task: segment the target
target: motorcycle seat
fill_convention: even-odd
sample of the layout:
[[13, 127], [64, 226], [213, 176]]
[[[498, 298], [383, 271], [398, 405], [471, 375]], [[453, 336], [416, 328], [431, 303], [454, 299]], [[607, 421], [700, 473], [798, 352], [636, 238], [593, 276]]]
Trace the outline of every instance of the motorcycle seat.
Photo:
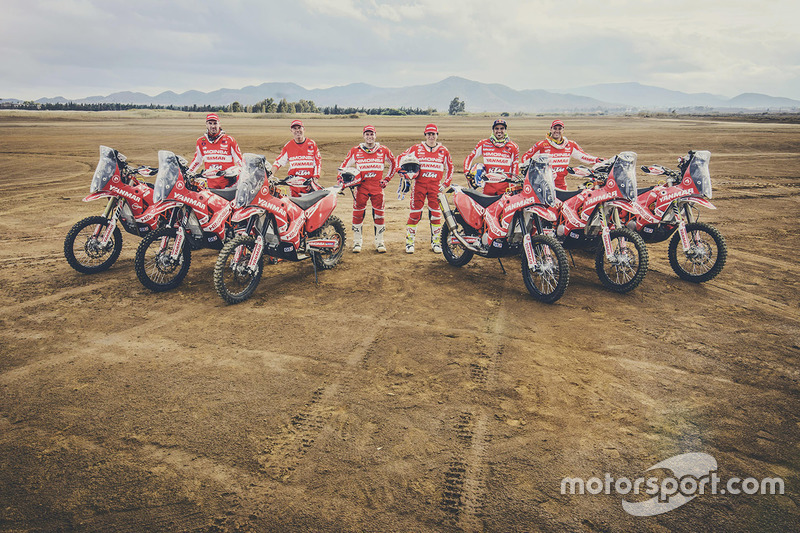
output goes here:
[[563, 202], [567, 200], [576, 196], [582, 192], [581, 190], [569, 191], [556, 190], [556, 197]]
[[302, 209], [306, 210], [330, 194], [327, 190], [321, 190], [310, 193], [304, 194], [299, 197], [290, 197], [289, 199], [296, 205]]
[[230, 201], [234, 200], [236, 195], [237, 187], [235, 184], [233, 187], [229, 187], [224, 189], [207, 189], [211, 192], [218, 195], [227, 200]]
[[464, 193], [475, 201], [480, 205], [485, 208], [489, 207], [491, 205], [502, 197], [498, 195], [486, 195], [473, 190], [465, 189], [461, 189]]

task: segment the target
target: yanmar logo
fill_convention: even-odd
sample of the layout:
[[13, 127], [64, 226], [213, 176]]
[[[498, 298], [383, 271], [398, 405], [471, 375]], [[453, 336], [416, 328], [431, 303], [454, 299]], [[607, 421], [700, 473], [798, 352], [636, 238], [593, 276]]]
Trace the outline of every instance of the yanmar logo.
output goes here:
[[610, 200], [618, 197], [618, 191], [615, 191], [602, 194], [595, 197], [590, 197], [586, 203], [586, 207], [588, 207], [604, 201]]
[[259, 198], [257, 200], [258, 205], [272, 212], [280, 215], [285, 218], [287, 217], [287, 212], [281, 207], [277, 205]]
[[506, 211], [514, 211], [526, 206], [530, 205], [536, 202], [536, 198], [532, 197], [523, 200], [508, 204], [506, 207]]
[[201, 202], [192, 198], [183, 195], [179, 193], [175, 193], [174, 198], [178, 201], [196, 207], [200, 209], [205, 209], [205, 205]]
[[[668, 194], [662, 194], [659, 199], [659, 203], [668, 202], [678, 198], [692, 194], [690, 190], [682, 189], [675, 192]], [[666, 191], [663, 192], [666, 193]]]
[[128, 191], [119, 188], [111, 184], [110, 189], [111, 191], [119, 195], [134, 201], [138, 201], [141, 199], [136, 195]]

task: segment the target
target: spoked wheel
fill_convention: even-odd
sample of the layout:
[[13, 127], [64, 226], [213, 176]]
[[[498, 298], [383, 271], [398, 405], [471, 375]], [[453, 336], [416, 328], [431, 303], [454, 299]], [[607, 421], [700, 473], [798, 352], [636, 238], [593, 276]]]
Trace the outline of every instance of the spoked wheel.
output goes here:
[[250, 298], [260, 282], [263, 270], [263, 253], [254, 268], [248, 267], [255, 247], [255, 237], [248, 235], [239, 235], [225, 244], [219, 254], [214, 270], [214, 285], [217, 292], [223, 300], [231, 304], [240, 303]]
[[[441, 237], [441, 244], [443, 255], [446, 260], [450, 265], [458, 267], [464, 266], [472, 259], [474, 252], [465, 248], [453, 235], [448, 225], [445, 223], [442, 228]], [[463, 224], [458, 223], [457, 229], [463, 236]]]
[[171, 258], [172, 249], [175, 243], [176, 229], [164, 227], [150, 233], [144, 237], [137, 250], [135, 257], [135, 270], [138, 278], [145, 287], [154, 292], [161, 292], [173, 289], [180, 285], [188, 272], [191, 261], [191, 251], [188, 243], [184, 242], [183, 248], [176, 260]]
[[76, 223], [69, 231], [64, 242], [64, 254], [70, 266], [80, 273], [89, 274], [101, 272], [110, 268], [120, 255], [122, 244], [122, 236], [118, 227], [115, 228], [108, 243], [104, 247], [100, 241], [102, 236], [108, 226], [109, 220], [102, 216], [90, 216]]
[[569, 266], [566, 253], [560, 243], [554, 237], [543, 235], [535, 235], [530, 238], [536, 265], [532, 268], [529, 267], [527, 256], [523, 250], [521, 258], [523, 281], [531, 296], [544, 303], [552, 303], [558, 300], [564, 293], [569, 283]]
[[689, 250], [684, 251], [681, 242], [680, 236], [678, 232], [674, 234], [669, 244], [668, 253], [669, 261], [672, 268], [681, 279], [692, 282], [699, 283], [711, 280], [720, 273], [724, 266], [727, 256], [726, 242], [720, 232], [714, 227], [705, 223], [689, 223], [686, 227], [691, 246]]
[[331, 249], [317, 250], [312, 255], [318, 269], [325, 270], [331, 269], [337, 265], [343, 254], [346, 243], [345, 225], [338, 217], [331, 216], [322, 227], [321, 227], [314, 233], [312, 238], [317, 239], [333, 240], [337, 242], [337, 246]]
[[636, 288], [643, 281], [648, 269], [648, 253], [644, 241], [637, 233], [627, 228], [620, 228], [610, 231], [612, 256], [610, 260], [606, 255], [605, 249], [601, 242], [596, 254], [596, 271], [600, 280], [606, 288], [618, 293], [626, 293]]

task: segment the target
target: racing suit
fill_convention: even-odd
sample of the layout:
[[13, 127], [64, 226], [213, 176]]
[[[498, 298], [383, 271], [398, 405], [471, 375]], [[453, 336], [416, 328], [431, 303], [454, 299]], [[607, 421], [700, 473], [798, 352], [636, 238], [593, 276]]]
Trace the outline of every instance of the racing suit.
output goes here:
[[[513, 176], [517, 175], [519, 171], [519, 146], [507, 137], [503, 143], [496, 143], [491, 139], [482, 139], [464, 161], [464, 172], [467, 173], [475, 159], [482, 156], [485, 167], [485, 173], [495, 172]], [[482, 193], [489, 195], [502, 194], [508, 187], [509, 183], [494, 183], [486, 181]]]
[[[207, 134], [197, 139], [195, 155], [188, 168], [189, 173], [195, 173], [202, 164], [206, 170], [214, 171], [225, 170], [234, 166], [243, 167], [243, 157], [240, 149], [234, 138], [222, 131], [213, 141]], [[207, 178], [207, 188], [223, 189], [231, 185], [228, 178], [224, 176], [216, 177]]]
[[578, 144], [563, 137], [560, 143], [556, 143], [548, 134], [547, 138], [537, 143], [523, 155], [522, 162], [524, 163], [537, 153], [543, 153], [550, 154], [550, 158], [551, 164], [554, 174], [555, 187], [560, 190], [567, 190], [566, 178], [568, 166], [571, 158], [574, 157], [587, 164], [593, 164], [598, 162], [599, 158], [590, 155], [583, 151]]
[[412, 252], [418, 223], [421, 219], [424, 206], [427, 198], [431, 231], [431, 248], [439, 248], [442, 225], [442, 215], [438, 198], [440, 183], [448, 188], [451, 184], [454, 167], [450, 153], [442, 144], [438, 143], [432, 148], [424, 142], [410, 147], [397, 158], [398, 163], [406, 154], [413, 154], [418, 159], [420, 166], [420, 172], [412, 182], [410, 208], [410, 214], [407, 222], [406, 243], [408, 253]]
[[[280, 168], [288, 163], [287, 175], [291, 178], [296, 178], [297, 185], [290, 185], [291, 197], [298, 197], [303, 193], [312, 192], [321, 188], [317, 182], [319, 178], [321, 169], [321, 156], [318, 146], [313, 140], [306, 138], [304, 142], [298, 143], [293, 139], [286, 143], [274, 163], [276, 167]], [[309, 179], [313, 181], [307, 186], [298, 183]]]
[[[385, 230], [385, 206], [383, 189], [396, 171], [396, 161], [394, 156], [388, 148], [377, 143], [369, 150], [363, 142], [350, 150], [342, 163], [341, 167], [355, 167], [359, 172], [361, 182], [356, 188], [353, 211], [354, 251], [356, 244], [360, 250], [362, 235], [362, 225], [365, 215], [367, 200], [371, 201], [375, 228], [375, 246], [383, 246], [383, 234]], [[384, 179], [384, 168], [388, 162], [389, 169]]]

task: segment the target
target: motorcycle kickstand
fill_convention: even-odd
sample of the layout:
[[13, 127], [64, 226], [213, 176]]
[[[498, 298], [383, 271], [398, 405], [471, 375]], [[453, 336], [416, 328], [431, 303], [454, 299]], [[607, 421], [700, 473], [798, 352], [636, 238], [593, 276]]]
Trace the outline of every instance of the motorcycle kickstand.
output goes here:
[[505, 275], [507, 274], [505, 269], [500, 258], [498, 256], [498, 261], [501, 267], [503, 274]]
[[570, 258], [572, 261], [572, 266], [575, 267], [575, 263], [574, 258], [571, 252], [571, 250], [567, 250], [567, 251], [569, 254]]
[[318, 280], [318, 271], [317, 266], [314, 255], [317, 252], [309, 250], [309, 254], [311, 255], [312, 264], [314, 269], [315, 279], [315, 285], [317, 286], [319, 285]]

